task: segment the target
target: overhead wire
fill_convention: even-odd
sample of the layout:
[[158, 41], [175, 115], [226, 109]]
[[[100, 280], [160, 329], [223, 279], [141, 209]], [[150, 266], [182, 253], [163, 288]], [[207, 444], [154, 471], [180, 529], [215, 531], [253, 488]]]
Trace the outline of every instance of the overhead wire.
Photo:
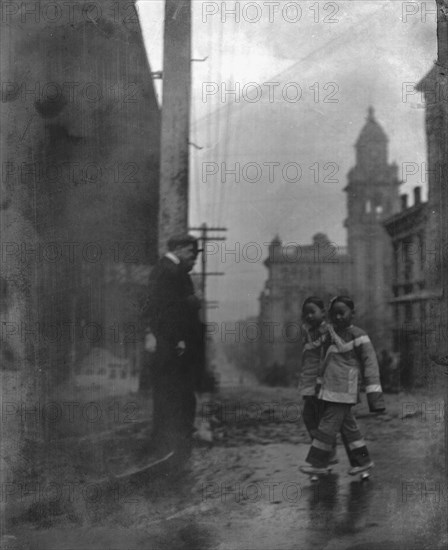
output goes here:
[[[237, 120], [241, 120], [243, 113], [242, 109], [245, 105], [235, 105], [236, 109], [231, 109], [230, 104], [219, 107], [213, 111], [213, 104], [209, 103], [206, 126], [209, 138], [212, 130], [211, 126], [214, 125], [214, 144], [207, 138], [208, 152], [213, 151], [213, 158], [208, 159], [218, 163], [218, 178], [214, 176], [209, 190], [208, 184], [205, 188], [206, 195], [209, 200], [210, 210], [208, 218], [210, 224], [213, 225], [222, 223], [222, 218], [226, 219], [225, 214], [232, 202], [239, 204], [248, 200], [227, 201], [227, 184], [221, 182], [221, 161], [226, 162], [229, 149], [229, 140], [231, 124], [234, 128]], [[214, 80], [218, 85], [218, 90], [221, 91], [221, 83], [224, 79], [222, 75], [223, 43], [223, 25], [218, 21], [219, 33], [213, 33], [209, 30], [210, 50], [216, 36], [221, 46], [218, 50], [217, 62], [215, 66]], [[279, 79], [286, 73], [299, 66], [301, 62], [308, 60], [318, 52], [323, 51], [331, 44], [351, 32], [355, 26], [360, 27], [357, 22], [339, 36], [328, 40], [325, 44], [302, 57], [301, 59], [273, 78]], [[249, 202], [269, 202], [273, 198], [255, 199], [251, 198]], [[235, 40], [231, 40], [233, 52], [235, 47]], [[209, 69], [211, 75], [211, 62]]]
[[[221, 126], [221, 109], [219, 108], [212, 110], [212, 103], [210, 103], [210, 108], [211, 114], [210, 119], [214, 128], [214, 136], [213, 143], [210, 150], [213, 154], [212, 159], [208, 159], [212, 162], [219, 162], [219, 146]], [[213, 37], [218, 35], [218, 44], [220, 45], [217, 49], [217, 59], [210, 83], [215, 83], [219, 86], [220, 75], [222, 74], [222, 54], [223, 50], [222, 46], [223, 40], [223, 24], [218, 20], [218, 33], [212, 32], [211, 41], [213, 45]], [[211, 200], [210, 203], [210, 213], [209, 224], [213, 227], [216, 223], [216, 199], [218, 182], [215, 175], [211, 180], [211, 190], [208, 194]], [[215, 31], [213, 27], [211, 31]]]
[[[231, 105], [230, 101], [225, 110], [225, 122], [222, 152], [222, 161], [226, 167], [227, 165], [227, 156], [229, 152], [229, 135], [231, 115]], [[218, 202], [218, 207], [217, 222], [220, 227], [222, 223], [222, 216], [225, 209], [225, 205], [224, 203], [226, 195], [226, 191], [228, 186], [226, 180], [223, 181], [222, 174], [221, 175], [221, 179], [219, 187]], [[232, 85], [236, 86], [234, 69], [235, 49], [237, 40], [236, 39], [236, 25], [232, 25], [232, 35], [230, 39], [231, 47], [230, 55], [232, 71], [231, 77]]]
[[[207, 160], [211, 149], [212, 140], [213, 112], [211, 103], [207, 103], [207, 111], [206, 118], [207, 116], [206, 131], [206, 146], [205, 155], [207, 155]], [[212, 78], [213, 72], [212, 73], [214, 55], [213, 48], [213, 38], [214, 34], [213, 27], [209, 22], [208, 31], [208, 52], [210, 57], [208, 63], [208, 82], [212, 82]], [[201, 167], [201, 175], [200, 179], [201, 183], [201, 189], [203, 190], [205, 198], [205, 203], [208, 208], [204, 212], [203, 219], [208, 221], [208, 213], [210, 201], [210, 195], [208, 187], [208, 180], [203, 181], [203, 164]], [[204, 155], [202, 158], [202, 162], [204, 162]], [[212, 19], [213, 23], [215, 20], [213, 17]], [[203, 100], [202, 96], [200, 100]]]

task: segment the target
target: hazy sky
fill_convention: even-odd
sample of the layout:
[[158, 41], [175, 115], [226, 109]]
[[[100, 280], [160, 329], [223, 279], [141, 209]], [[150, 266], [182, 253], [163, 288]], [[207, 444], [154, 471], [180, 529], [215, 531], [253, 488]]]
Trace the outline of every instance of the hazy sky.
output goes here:
[[[424, 114], [421, 95], [413, 91], [413, 85], [429, 71], [436, 56], [435, 2], [367, 1], [301, 2], [209, 2], [193, 0], [193, 58], [209, 58], [204, 62], [193, 62], [192, 125], [190, 139], [202, 149], [191, 148], [190, 221], [195, 225], [203, 222], [228, 227], [226, 243], [211, 244], [207, 257], [210, 270], [226, 272], [225, 276], [208, 278], [208, 298], [220, 301], [220, 308], [209, 312], [210, 319], [222, 320], [243, 318], [258, 313], [258, 297], [263, 287], [267, 272], [262, 262], [266, 256], [266, 244], [278, 233], [283, 242], [307, 244], [316, 232], [323, 231], [338, 245], [345, 246], [346, 237], [342, 222], [346, 215], [344, 186], [347, 172], [354, 163], [354, 143], [365, 122], [368, 106], [373, 104], [377, 119], [389, 137], [389, 160], [397, 163], [401, 179], [403, 162], [414, 173], [402, 187], [402, 193], [417, 185], [425, 185], [425, 154]], [[139, 2], [139, 13], [152, 70], [162, 70], [163, 2], [144, 0]]]

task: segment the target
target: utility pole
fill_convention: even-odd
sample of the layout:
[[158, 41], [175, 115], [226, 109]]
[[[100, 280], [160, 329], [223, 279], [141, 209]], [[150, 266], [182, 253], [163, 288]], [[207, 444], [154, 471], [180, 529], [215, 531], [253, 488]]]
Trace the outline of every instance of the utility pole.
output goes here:
[[207, 310], [218, 308], [218, 301], [208, 301], [206, 297], [206, 281], [208, 276], [220, 276], [224, 275], [224, 272], [207, 272], [207, 242], [213, 241], [225, 241], [226, 237], [209, 237], [207, 232], [224, 232], [228, 229], [219, 227], [208, 227], [205, 222], [199, 227], [191, 227], [189, 231], [200, 231], [200, 236], [201, 246], [203, 249], [201, 261], [201, 280], [202, 302], [202, 321], [204, 329], [203, 341], [204, 349], [204, 369], [201, 373], [204, 375], [209, 364], [209, 358], [207, 338]]
[[172, 234], [187, 232], [188, 222], [189, 127], [190, 121], [191, 75], [191, 0], [165, 0], [164, 53], [161, 134], [158, 240], [159, 253], [165, 252], [168, 239]]
[[[201, 233], [199, 238], [203, 249], [201, 261], [201, 290], [203, 297], [203, 322], [206, 323], [206, 310], [211, 303], [208, 302], [206, 298], [206, 280], [207, 276], [220, 276], [224, 275], [224, 272], [207, 272], [207, 248], [206, 243], [210, 241], [225, 241], [226, 237], [209, 237], [207, 232], [223, 232], [227, 231], [227, 228], [216, 227], [208, 227], [205, 222], [199, 227], [191, 227], [189, 231], [200, 231]], [[213, 308], [217, 306], [217, 301], [213, 301]]]

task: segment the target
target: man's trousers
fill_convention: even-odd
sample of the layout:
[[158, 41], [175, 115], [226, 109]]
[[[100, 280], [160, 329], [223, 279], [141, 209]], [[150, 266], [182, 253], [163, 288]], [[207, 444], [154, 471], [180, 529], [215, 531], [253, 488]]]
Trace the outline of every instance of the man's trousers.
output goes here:
[[153, 441], [156, 446], [161, 449], [178, 453], [189, 456], [191, 448], [196, 406], [196, 399], [194, 391], [194, 379], [191, 369], [188, 354], [178, 357], [174, 351], [161, 348], [157, 354], [152, 376], [153, 396]]

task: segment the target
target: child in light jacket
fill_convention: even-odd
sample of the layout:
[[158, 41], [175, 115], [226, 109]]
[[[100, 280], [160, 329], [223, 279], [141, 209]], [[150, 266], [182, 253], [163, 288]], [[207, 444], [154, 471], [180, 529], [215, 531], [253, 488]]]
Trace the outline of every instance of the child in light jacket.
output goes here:
[[327, 472], [338, 432], [340, 432], [351, 466], [350, 475], [367, 470], [374, 465], [370, 457], [364, 440], [352, 412], [352, 407], [360, 401], [360, 390], [361, 380], [365, 383], [368, 402], [370, 412], [381, 412], [385, 410], [384, 400], [380, 383], [378, 362], [371, 341], [365, 332], [352, 324], [354, 309], [354, 302], [348, 296], [338, 296], [330, 302], [329, 314], [332, 325], [329, 325], [323, 348], [324, 356], [321, 375], [322, 383], [318, 397], [323, 401], [323, 412], [310, 449], [306, 461], [310, 466], [301, 466], [301, 471], [311, 474]]
[[[323, 301], [319, 298], [315, 296], [310, 296], [304, 302], [302, 308], [302, 362], [299, 386], [299, 391], [303, 401], [302, 417], [306, 428], [312, 439], [315, 431], [318, 428], [320, 419], [322, 415], [324, 402], [318, 399], [318, 395], [321, 385], [321, 379], [319, 378], [323, 357], [323, 347], [328, 330], [328, 326], [325, 320], [325, 309]], [[336, 459], [333, 455], [329, 463], [335, 463]], [[336, 454], [336, 446], [333, 453]]]

